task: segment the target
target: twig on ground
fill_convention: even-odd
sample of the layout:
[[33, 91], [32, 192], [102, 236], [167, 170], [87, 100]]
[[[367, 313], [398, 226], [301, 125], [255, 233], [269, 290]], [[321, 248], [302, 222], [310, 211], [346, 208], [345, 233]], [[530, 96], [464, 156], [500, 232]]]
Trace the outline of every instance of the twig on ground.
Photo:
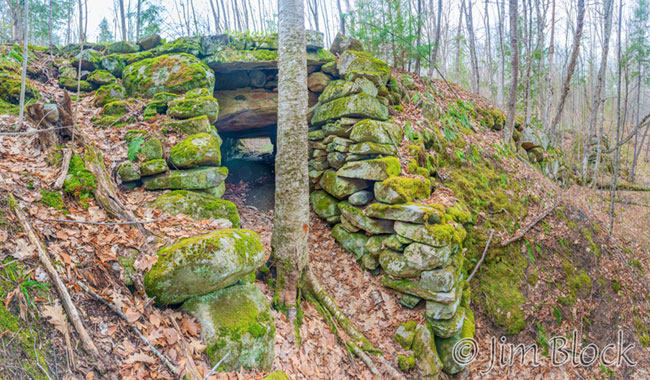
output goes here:
[[[100, 358], [100, 353], [90, 337], [81, 320], [78, 310], [72, 301], [69, 293], [58, 273], [55, 269], [43, 244], [37, 236], [30, 224], [22, 208], [17, 202], [12, 194], [9, 194], [9, 203], [32, 244], [37, 250], [39, 259], [47, 271], [50, 277], [54, 283], [61, 298], [64, 307], [71, 321], [78, 333], [84, 347], [86, 351], [99, 360]], [[98, 363], [100, 372], [104, 372], [103, 363]]]
[[81, 281], [77, 281], [77, 284], [94, 298], [107, 306], [121, 318], [126, 321], [128, 325], [136, 334], [152, 351], [168, 368], [171, 372], [177, 376], [181, 373], [161, 352], [156, 349], [134, 324], [129, 323], [128, 319], [124, 313], [116, 306], [112, 303], [106, 300], [88, 287], [88, 286]]
[[471, 281], [471, 280], [478, 270], [480, 266], [484, 260], [494, 234], [494, 230], [491, 230], [490, 235], [481, 257], [471, 274], [468, 277], [467, 282]]
[[148, 220], [136, 220], [120, 222], [96, 222], [83, 220], [79, 220], [53, 219], [39, 219], [37, 220], [45, 222], [68, 223], [86, 224], [97, 225], [125, 225], [140, 224], [153, 223], [165, 219], [162, 217], [154, 219]]
[[548, 215], [559, 205], [560, 201], [561, 200], [557, 200], [554, 204], [541, 214], [537, 217], [529, 224], [522, 229], [512, 237], [501, 243], [502, 246], [506, 246], [524, 237], [527, 232]]
[[173, 326], [179, 336], [179, 342], [188, 363], [187, 370], [190, 376], [190, 380], [200, 380], [201, 376], [196, 365], [192, 357], [192, 353], [188, 345], [176, 320], [173, 316], [170, 316]]
[[67, 175], [68, 174], [69, 166], [73, 152], [73, 147], [65, 149], [62, 163], [62, 168], [61, 173], [53, 185], [54, 190], [59, 190], [62, 188]]
[[221, 364], [230, 354], [230, 352], [228, 352], [222, 358], [210, 371], [203, 379], [203, 380], [207, 380], [209, 376], [213, 374], [218, 368]]

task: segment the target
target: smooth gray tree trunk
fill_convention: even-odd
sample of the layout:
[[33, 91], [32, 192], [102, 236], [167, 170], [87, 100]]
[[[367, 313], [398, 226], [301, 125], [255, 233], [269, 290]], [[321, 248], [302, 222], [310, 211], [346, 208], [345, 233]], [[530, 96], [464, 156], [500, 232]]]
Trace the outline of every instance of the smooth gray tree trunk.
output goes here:
[[19, 116], [18, 127], [22, 127], [24, 116], [25, 97], [26, 85], [26, 74], [27, 70], [28, 50], [29, 22], [29, 0], [25, 0], [24, 11], [24, 21], [23, 52], [21, 85], [21, 89], [19, 101]]
[[518, 80], [518, 74], [519, 56], [517, 22], [518, 13], [517, 9], [518, 7], [517, 0], [509, 0], [510, 37], [511, 45], [512, 59], [511, 63], [512, 67], [512, 79], [509, 94], [506, 124], [503, 135], [504, 141], [508, 144], [512, 143], [512, 139], [516, 114], [516, 99]]
[[308, 264], [309, 202], [308, 168], [307, 83], [306, 48], [304, 22], [304, 0], [279, 0], [278, 99], [277, 150], [275, 165], [275, 202], [272, 247], [278, 275], [276, 283], [276, 295], [280, 295], [280, 303], [291, 307], [296, 304], [297, 290], [301, 275]]

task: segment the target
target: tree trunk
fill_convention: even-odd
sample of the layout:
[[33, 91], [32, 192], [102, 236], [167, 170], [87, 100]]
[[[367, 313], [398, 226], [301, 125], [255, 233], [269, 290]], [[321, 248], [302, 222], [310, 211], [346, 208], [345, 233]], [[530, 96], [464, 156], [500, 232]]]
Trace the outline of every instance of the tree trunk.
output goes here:
[[[279, 23], [278, 30], [279, 40], [278, 63], [278, 111], [275, 202], [272, 247], [277, 270], [276, 293], [281, 304], [288, 306], [295, 311], [298, 287], [301, 276], [308, 264], [309, 204], [307, 133], [307, 84], [306, 49], [304, 23], [304, 0], [279, 0]], [[289, 316], [293, 318], [295, 313], [290, 312]]]
[[552, 6], [551, 29], [549, 49], [549, 67], [547, 72], [546, 81], [546, 95], [544, 98], [544, 106], [543, 125], [546, 132], [550, 132], [550, 112], [552, 100], [553, 92], [552, 78], [553, 72], [553, 65], [554, 43], [555, 21], [555, 0], [552, 0]]
[[215, 33], [219, 35], [220, 31], [219, 18], [215, 9], [214, 1], [217, 1], [215, 0], [209, 0], [209, 2], [211, 9], [213, 17], [215, 24]]
[[489, 87], [489, 91], [490, 97], [494, 97], [494, 77], [492, 73], [493, 68], [492, 63], [491, 33], [490, 24], [488, 4], [489, 4], [488, 0], [485, 0], [485, 12], [484, 21], [486, 32], [487, 42], [486, 56], [486, 60], [488, 68], [489, 81], [488, 83]]
[[432, 60], [431, 65], [437, 65], [437, 57], [439, 48], [441, 31], [441, 27], [442, 5], [442, 0], [438, 0], [436, 28]]
[[560, 121], [562, 113], [570, 87], [571, 80], [576, 67], [582, 34], [584, 25], [585, 7], [584, 0], [578, 0], [578, 10], [576, 32], [575, 32], [571, 56], [567, 71], [567, 74], [564, 80], [561, 94], [557, 109], [550, 128], [550, 137], [552, 141], [556, 141], [556, 128]]
[[19, 101], [19, 117], [18, 126], [22, 128], [24, 115], [25, 102], [26, 80], [28, 53], [29, 22], [29, 0], [25, 0], [24, 9], [24, 25], [23, 48], [22, 66], [21, 83], [21, 89]]
[[124, 7], [124, 0], [119, 0], [120, 12], [121, 25], [122, 37], [122, 41], [127, 41], [126, 23]]
[[346, 31], [345, 26], [345, 19], [344, 14], [342, 10], [341, 4], [341, 0], [337, 0], [337, 6], [339, 14], [339, 29], [342, 34], [345, 35]]
[[[606, 78], [607, 61], [609, 49], [609, 43], [612, 25], [613, 0], [605, 0], [604, 5], [604, 22], [603, 43], [601, 59], [593, 101], [592, 111], [587, 136], [587, 143], [583, 150], [583, 179], [587, 179], [589, 148], [590, 146], [589, 141], [594, 130], [595, 131], [600, 108], [604, 101], [603, 89]], [[597, 135], [597, 155], [594, 169], [593, 184], [597, 183], [597, 179], [599, 167], [599, 161], [601, 157], [602, 149], [602, 143], [603, 125], [601, 122], [600, 127], [600, 131]]]
[[140, 33], [141, 19], [140, 15], [141, 13], [141, 0], [137, 0], [136, 22], [136, 41], [139, 41], [140, 37]]
[[505, 71], [505, 38], [504, 34], [505, 12], [505, 0], [497, 0], [498, 12], [498, 22], [499, 44], [500, 55], [499, 70], [499, 78], [497, 82], [497, 102], [500, 106], [504, 106], [504, 93]]
[[[637, 127], [639, 124], [641, 109], [641, 102], [640, 102], [642, 87], [642, 77], [643, 79], [642, 70], [641, 57], [639, 57], [638, 64], [637, 87], [636, 110], [636, 121]], [[634, 147], [633, 152], [632, 165], [628, 175], [628, 181], [633, 182], [635, 181], [635, 174], [637, 163], [638, 154], [637, 153], [639, 148], [638, 139], [638, 132], [634, 139]]]
[[622, 75], [621, 54], [621, 39], [623, 0], [619, 0], [619, 10], [618, 31], [617, 36], [618, 40], [617, 53], [617, 62], [618, 66], [617, 71], [617, 112], [616, 135], [616, 147], [614, 163], [614, 171], [610, 196], [609, 221], [609, 233], [613, 232], [615, 200], [620, 161], [620, 148], [619, 144], [621, 124], [621, 79]]
[[50, 59], [53, 55], [53, 50], [52, 29], [52, 0], [49, 0], [49, 7], [48, 28], [49, 48]]
[[457, 47], [456, 54], [455, 64], [456, 82], [460, 82], [460, 68], [462, 63], [461, 60], [461, 54], [462, 48], [461, 44], [462, 24], [462, 17], [465, 11], [465, 1], [463, 0], [461, 4], [459, 15], [458, 30], [457, 28], [456, 43]]
[[512, 68], [512, 80], [509, 95], [507, 114], [506, 126], [504, 130], [503, 137], [506, 144], [511, 144], [515, 121], [516, 111], [516, 97], [518, 81], [519, 50], [518, 47], [518, 34], [517, 27], [518, 7], [517, 0], [509, 0], [510, 35], [512, 60], [511, 66]]
[[[422, 0], [418, 0], [417, 5], [417, 32], [416, 49], [418, 49], [421, 43], [422, 25]], [[421, 58], [421, 54], [418, 53], [416, 59], [416, 66], [415, 71], [419, 76], [420, 74]]]
[[472, 0], [468, 0], [468, 3], [465, 9], [466, 11], [466, 24], [468, 32], [470, 53], [470, 57], [472, 69], [472, 86], [473, 92], [478, 94], [480, 89], [478, 61], [476, 51], [476, 39], [474, 33], [473, 24], [472, 9], [473, 7]]

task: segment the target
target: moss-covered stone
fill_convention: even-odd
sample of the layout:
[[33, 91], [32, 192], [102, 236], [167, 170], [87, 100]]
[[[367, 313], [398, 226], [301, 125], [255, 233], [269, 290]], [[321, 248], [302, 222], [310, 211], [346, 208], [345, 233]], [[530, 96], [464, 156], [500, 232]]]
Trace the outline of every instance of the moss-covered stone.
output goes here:
[[349, 178], [355, 178], [378, 181], [382, 181], [390, 177], [399, 175], [401, 171], [399, 160], [394, 157], [386, 157], [382, 158], [360, 161], [347, 162], [336, 172], [337, 176]]
[[350, 179], [339, 177], [337, 176], [335, 171], [331, 170], [326, 170], [323, 174], [319, 182], [321, 188], [338, 199], [342, 199], [360, 190], [362, 190], [368, 187], [368, 183], [364, 180], [358, 179]]
[[140, 51], [140, 46], [136, 43], [128, 41], [117, 41], [119, 42], [114, 42], [107, 45], [107, 53], [109, 54], [120, 53], [118, 54], [128, 53], [132, 53]]
[[458, 356], [454, 354], [454, 346], [463, 339], [474, 339], [475, 329], [474, 315], [469, 308], [465, 310], [465, 316], [463, 326], [460, 332], [449, 338], [437, 338], [435, 343], [436, 343], [437, 350], [442, 363], [444, 372], [450, 374], [455, 374], [463, 370], [467, 364], [458, 362]]
[[394, 232], [393, 225], [394, 224], [391, 220], [375, 219], [365, 216], [362, 210], [349, 204], [346, 201], [338, 203], [338, 207], [344, 217], [355, 226], [365, 231], [369, 234], [390, 234]]
[[345, 76], [349, 73], [355, 71], [368, 72], [377, 74], [380, 77], [384, 85], [388, 80], [391, 73], [390, 67], [383, 61], [366, 52], [350, 50], [347, 50], [342, 53], [338, 61], [338, 70], [341, 76]]
[[362, 206], [367, 204], [371, 202], [374, 198], [374, 194], [370, 191], [365, 190], [361, 190], [352, 194], [348, 199], [348, 201], [351, 205], [358, 206]]
[[67, 78], [59, 78], [58, 82], [59, 87], [64, 88], [70, 91], [76, 92], [79, 84], [79, 91], [84, 92], [90, 92], [94, 90], [95, 86], [91, 83], [84, 80], [77, 81], [77, 79]]
[[219, 112], [219, 105], [217, 99], [211, 96], [196, 96], [188, 98], [174, 100], [169, 103], [167, 114], [172, 117], [180, 119], [185, 119], [197, 117], [203, 115], [207, 115], [210, 123], [214, 123], [217, 119]]
[[429, 197], [431, 193], [431, 184], [429, 180], [424, 178], [412, 178], [392, 176], [380, 182], [375, 182], [374, 189], [375, 198], [381, 202], [391, 204], [411, 202], [416, 199], [424, 199]]
[[409, 90], [414, 90], [415, 88], [415, 83], [413, 77], [407, 74], [404, 74], [399, 77], [401, 83], [403, 87]]
[[189, 135], [193, 134], [204, 133], [208, 133], [212, 132], [212, 128], [209, 120], [207, 115], [202, 115], [194, 118], [179, 120], [173, 120], [167, 121], [162, 125], [165, 127], [181, 133]]
[[460, 305], [457, 310], [453, 317], [449, 319], [433, 320], [427, 320], [427, 322], [432, 329], [436, 337], [445, 338], [449, 338], [459, 333], [462, 327], [465, 320], [465, 308]]
[[139, 166], [130, 162], [123, 162], [118, 169], [118, 174], [123, 182], [128, 182], [140, 180], [141, 176], [140, 170]]
[[364, 211], [366, 215], [372, 217], [419, 224], [428, 223], [432, 224], [439, 223], [442, 217], [445, 213], [443, 206], [439, 204], [433, 205], [428, 205], [409, 202], [391, 205], [381, 203], [377, 202], [370, 205]]
[[411, 320], [412, 321], [405, 322], [398, 325], [394, 338], [402, 348], [406, 350], [410, 350], [414, 340], [415, 332], [417, 325], [417, 321]]
[[429, 326], [425, 324], [416, 326], [412, 347], [416, 361], [416, 369], [422, 378], [427, 379], [437, 379], [443, 368], [443, 366], [437, 352], [434, 335], [432, 330]]
[[160, 92], [184, 93], [194, 88], [212, 88], [214, 84], [214, 74], [211, 69], [200, 62], [196, 57], [186, 54], [174, 54], [172, 55], [164, 55], [140, 61], [127, 66], [124, 70], [122, 76], [124, 87], [131, 96], [151, 97]]
[[362, 233], [354, 233], [346, 230], [342, 224], [336, 224], [332, 229], [332, 235], [334, 238], [346, 251], [350, 253], [358, 260], [368, 253], [366, 246], [369, 237]]
[[364, 93], [361, 93], [336, 99], [324, 104], [319, 105], [315, 111], [311, 121], [312, 125], [319, 126], [343, 117], [350, 117], [369, 118], [379, 120], [387, 120], [389, 115], [387, 107], [382, 104], [375, 98]]
[[159, 209], [172, 215], [184, 214], [196, 220], [207, 219], [226, 219], [230, 220], [234, 228], [239, 228], [240, 221], [238, 212], [235, 204], [229, 201], [220, 199], [210, 195], [193, 191], [181, 190], [176, 190], [160, 196], [150, 205]]
[[225, 167], [200, 167], [187, 170], [173, 170], [161, 175], [146, 178], [142, 180], [144, 181], [146, 190], [178, 189], [195, 190], [203, 190], [212, 188], [221, 185], [227, 176], [229, 170]]
[[191, 168], [199, 166], [219, 166], [221, 163], [221, 152], [220, 150], [221, 140], [212, 134], [205, 133], [202, 133], [189, 136], [172, 147], [170, 151], [170, 163], [177, 168]]
[[397, 155], [397, 147], [392, 144], [379, 144], [372, 142], [361, 142], [363, 143], [351, 144], [349, 148], [348, 152], [352, 154], [361, 154], [359, 155], [368, 154], [391, 155]]
[[164, 54], [179, 53], [186, 53], [195, 56], [199, 56], [201, 49], [201, 39], [197, 37], [181, 37], [175, 40], [161, 45], [157, 47], [156, 52], [160, 55]]
[[398, 235], [408, 238], [414, 241], [435, 247], [444, 247], [452, 244], [461, 245], [466, 236], [466, 232], [462, 225], [451, 221], [447, 223], [427, 225], [419, 224], [415, 224], [397, 221], [394, 227]]
[[[20, 75], [12, 71], [0, 71], [0, 100], [4, 100], [6, 103], [15, 104], [19, 104], [22, 81]], [[25, 90], [25, 101], [28, 102], [33, 99], [39, 99], [39, 91], [32, 85], [30, 80], [27, 79]], [[75, 89], [76, 91], [76, 84]]]
[[411, 356], [399, 355], [398, 358], [398, 365], [401, 371], [406, 372], [410, 371], [415, 365], [416, 362], [415, 357]]
[[426, 301], [425, 314], [425, 319], [433, 321], [443, 319], [449, 319], [453, 317], [460, 304], [462, 298], [462, 294], [463, 286], [464, 282], [459, 281], [454, 291], [456, 297], [454, 301], [450, 303], [444, 303], [433, 301]]
[[79, 64], [81, 64], [81, 69], [83, 70], [92, 71], [101, 68], [101, 64], [102, 56], [98, 51], [91, 49], [84, 49], [83, 51], [75, 56], [71, 63], [72, 67], [79, 67]]
[[173, 304], [182, 302], [191, 297], [207, 294], [231, 285], [250, 273], [263, 264], [267, 256], [258, 235], [253, 231], [242, 229], [222, 229], [208, 234], [182, 239], [170, 246], [161, 249], [158, 253], [158, 260], [146, 275], [144, 283], [147, 294], [151, 297], [156, 297], [156, 302], [160, 304]]
[[[405, 248], [403, 254], [389, 249], [384, 250], [380, 255], [380, 262], [386, 273], [392, 276], [400, 278], [410, 278], [419, 276], [424, 271], [446, 266], [449, 262], [451, 254], [451, 250], [449, 246], [439, 247], [434, 247], [418, 243], [412, 243]], [[419, 297], [424, 298], [438, 297], [438, 295], [424, 296], [421, 294], [409, 293]], [[441, 300], [441, 298], [436, 298], [436, 300]]]
[[158, 174], [165, 173], [169, 169], [167, 163], [164, 159], [153, 159], [142, 163], [140, 167], [141, 176], [150, 176]]
[[121, 78], [122, 76], [122, 72], [127, 65], [125, 58], [121, 55], [117, 54], [109, 54], [111, 55], [104, 56], [101, 60], [101, 67], [116, 77]]
[[404, 134], [401, 128], [397, 125], [393, 123], [377, 121], [370, 119], [365, 119], [355, 124], [350, 134], [350, 139], [359, 142], [371, 142], [379, 144], [392, 144], [398, 147], [403, 139]]
[[100, 87], [96, 91], [94, 97], [94, 103], [96, 107], [104, 107], [106, 104], [122, 100], [126, 98], [126, 93], [123, 87], [116, 83], [111, 84], [107, 84]]
[[232, 286], [204, 296], [191, 298], [182, 307], [199, 320], [201, 327], [201, 337], [208, 346], [205, 351], [214, 366], [222, 359], [219, 371], [261, 370], [269, 370], [273, 364], [275, 336], [275, 326], [268, 302], [263, 293], [253, 284]]
[[88, 76], [86, 80], [91, 83], [97, 85], [105, 85], [117, 82], [115, 76], [109, 72], [105, 70], [95, 70]]
[[326, 192], [322, 190], [315, 190], [310, 195], [310, 201], [312, 208], [316, 214], [320, 217], [325, 219], [342, 214], [338, 208], [339, 201]]
[[151, 34], [151, 35], [144, 37], [139, 40], [138, 39], [138, 44], [142, 50], [149, 50], [154, 48], [160, 45], [162, 40], [160, 35], [158, 34]]
[[355, 94], [363, 93], [372, 97], [376, 97], [378, 93], [378, 90], [373, 82], [364, 78], [360, 78], [355, 81], [338, 80], [330, 81], [322, 91], [321, 95], [319, 95], [318, 100], [320, 104], [324, 104], [334, 100], [340, 98]]
[[103, 126], [121, 127], [135, 120], [130, 110], [134, 111], [135, 103], [133, 100], [128, 99], [124, 100], [119, 100], [105, 104], [100, 114], [92, 118], [92, 120], [96, 125]]
[[54, 192], [43, 188], [39, 191], [42, 197], [40, 201], [43, 204], [49, 207], [62, 211], [66, 213], [65, 209], [65, 205], [62, 197], [60, 192]]

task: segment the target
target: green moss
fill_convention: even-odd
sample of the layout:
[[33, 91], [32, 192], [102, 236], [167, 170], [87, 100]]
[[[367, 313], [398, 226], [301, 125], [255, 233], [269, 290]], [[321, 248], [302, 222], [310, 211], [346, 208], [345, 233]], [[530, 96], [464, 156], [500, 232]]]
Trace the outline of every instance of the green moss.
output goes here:
[[563, 266], [563, 271], [565, 275], [568, 295], [567, 300], [568, 304], [572, 305], [577, 300], [578, 296], [587, 296], [591, 290], [592, 285], [592, 281], [588, 274], [582, 269], [578, 271], [571, 262], [565, 259]]
[[[11, 338], [3, 340], [4, 350], [2, 354], [4, 367], [13, 366], [12, 374], [21, 378], [28, 378], [36, 380], [44, 380], [49, 379], [38, 366], [49, 370], [46, 359], [50, 357], [51, 345], [46, 331], [41, 327], [42, 321], [31, 312], [27, 313], [25, 317], [20, 318], [21, 312], [16, 301], [6, 304], [0, 301], [0, 330], [6, 333]], [[0, 299], [6, 299], [10, 292], [18, 288], [28, 292], [28, 288], [24, 286], [29, 280], [30, 269], [23, 264], [14, 260], [6, 259], [2, 264], [0, 275]], [[40, 294], [44, 298], [48, 298], [48, 294]]]
[[585, 228], [584, 227], [581, 231], [583, 235], [590, 245], [590, 250], [598, 257], [600, 257], [600, 253], [601, 253], [599, 245], [594, 242], [593, 238], [592, 233], [589, 229]]
[[638, 315], [633, 318], [633, 325], [635, 329], [636, 334], [643, 347], [650, 346], [650, 326], [641, 319]]
[[63, 189], [65, 193], [70, 195], [77, 199], [84, 208], [88, 208], [88, 200], [96, 189], [96, 178], [90, 171], [85, 168], [84, 161], [80, 156], [75, 154], [71, 159], [68, 174], [65, 179]]
[[280, 371], [275, 371], [264, 377], [264, 380], [290, 380], [290, 378], [284, 372]]
[[62, 198], [61, 194], [58, 192], [53, 192], [46, 189], [41, 189], [40, 193], [41, 193], [42, 197], [41, 202], [45, 205], [56, 209], [62, 211], [66, 213], [65, 209], [65, 205]]
[[412, 356], [399, 355], [398, 358], [398, 363], [399, 367], [403, 372], [407, 372], [411, 370], [415, 365], [415, 358], [416, 357]]

